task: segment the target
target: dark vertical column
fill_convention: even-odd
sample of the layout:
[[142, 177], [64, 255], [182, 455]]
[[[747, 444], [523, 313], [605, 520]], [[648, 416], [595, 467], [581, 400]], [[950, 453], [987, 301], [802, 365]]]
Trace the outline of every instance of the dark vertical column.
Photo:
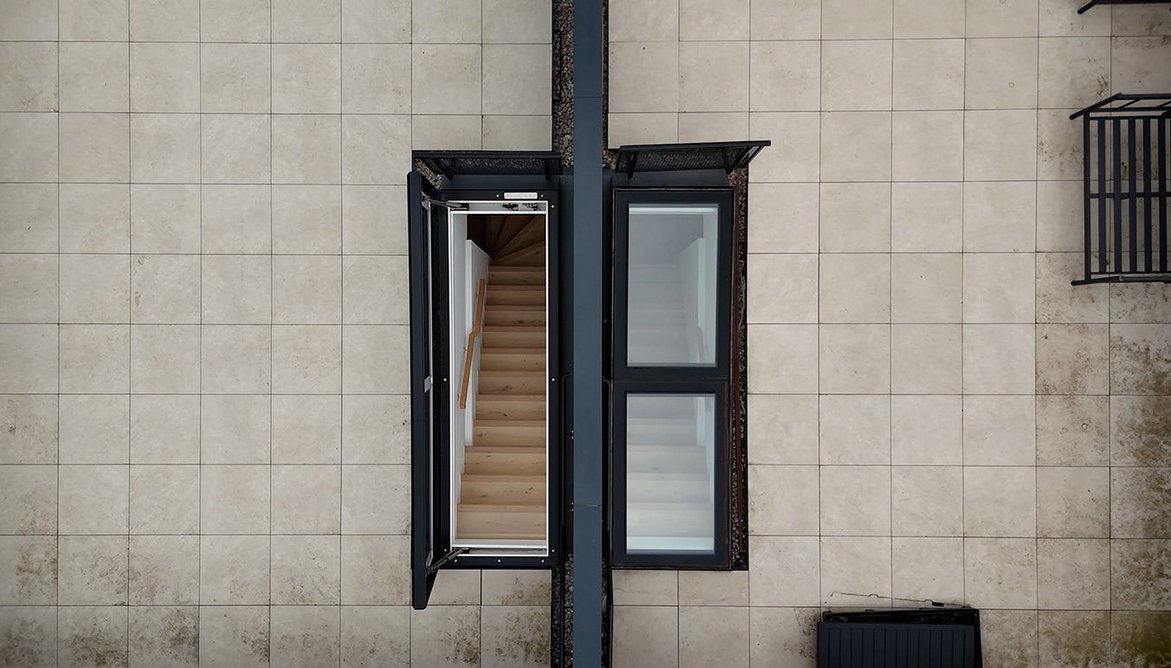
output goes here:
[[604, 617], [603, 560], [603, 470], [604, 454], [602, 389], [603, 243], [603, 8], [601, 0], [574, 0], [574, 114], [573, 143], [574, 167], [573, 228], [573, 354], [572, 390], [573, 402], [573, 598], [573, 663], [579, 668], [601, 667]]

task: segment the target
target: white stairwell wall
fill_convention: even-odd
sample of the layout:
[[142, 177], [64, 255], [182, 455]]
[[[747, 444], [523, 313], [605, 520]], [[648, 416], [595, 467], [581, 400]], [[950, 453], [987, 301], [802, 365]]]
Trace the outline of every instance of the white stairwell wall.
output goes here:
[[480, 338], [476, 340], [471, 365], [467, 409], [460, 409], [459, 399], [467, 347], [467, 335], [474, 326], [475, 304], [479, 280], [487, 280], [489, 255], [467, 238], [467, 221], [465, 216], [453, 215], [451, 219], [449, 254], [449, 312], [451, 320], [449, 330], [450, 381], [449, 420], [451, 427], [451, 482], [454, 502], [458, 503], [460, 496], [460, 479], [464, 466], [464, 451], [472, 439], [476, 389], [478, 380]]

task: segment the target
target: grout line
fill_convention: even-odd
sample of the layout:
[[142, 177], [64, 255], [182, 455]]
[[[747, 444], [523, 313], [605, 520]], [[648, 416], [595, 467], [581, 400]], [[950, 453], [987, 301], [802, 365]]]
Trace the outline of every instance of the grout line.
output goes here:
[[963, 305], [964, 273], [963, 255], [964, 251], [966, 180], [968, 175], [966, 168], [967, 78], [967, 30], [967, 11], [965, 6], [962, 35], [963, 44], [961, 72], [964, 74], [961, 89], [961, 119], [960, 210], [959, 214], [960, 226], [959, 252], [960, 292], [960, 384], [959, 388], [960, 396], [960, 523], [959, 530], [961, 538], [961, 601], [967, 605], [966, 577], [967, 555], [967, 536], [965, 506], [966, 451], [963, 416], [964, 394], [964, 344], [966, 321]]
[[[60, 527], [61, 471], [60, 436], [61, 414], [60, 406], [61, 394], [61, 340], [60, 333], [61, 301], [61, 278], [60, 255], [57, 259], [57, 323], [55, 330], [57, 337], [56, 421], [57, 439], [57, 455], [55, 464], [56, 484], [54, 533], [56, 553], [54, 579], [55, 588], [54, 613], [55, 623], [54, 636], [55, 664], [60, 665], [61, 630], [60, 621], [60, 570]], [[60, 119], [61, 44], [60, 37], [60, 0], [57, 0], [56, 26], [57, 56], [57, 146], [57, 253], [61, 251], [61, 207], [60, 184], [61, 169], [60, 146], [61, 142]]]
[[[130, 607], [131, 573], [130, 534], [132, 530], [131, 517], [133, 479], [132, 474], [129, 434], [133, 418], [132, 392], [133, 388], [133, 329], [132, 296], [133, 234], [128, 234], [127, 274], [126, 279], [128, 284], [127, 319], [130, 324], [127, 327], [127, 416], [127, 452], [126, 459], [127, 487], [126, 566], [126, 658], [128, 665], [131, 659], [130, 634]], [[128, 221], [133, 217], [133, 201], [130, 195], [130, 187], [129, 182], [133, 182], [132, 157], [132, 146], [133, 136], [131, 124], [129, 97], [132, 93], [132, 62], [129, 5], [127, 5], [127, 40], [126, 44], [127, 62], [127, 182]]]
[[[202, 513], [203, 435], [203, 308], [203, 266], [204, 254], [203, 224], [204, 220], [203, 201], [204, 188], [202, 147], [203, 143], [203, 94], [202, 87], [203, 75], [202, 52], [202, 1], [197, 7], [197, 29], [200, 40], [198, 84], [200, 117], [199, 122], [200, 141], [199, 154], [199, 276], [199, 328], [198, 343], [199, 347], [198, 390], [197, 440], [199, 449], [197, 453], [198, 468], [197, 483], [198, 494], [197, 503], [197, 535], [195, 548], [197, 568], [196, 573], [196, 631], [200, 632], [199, 613], [202, 608], [202, 550], [203, 536]], [[196, 649], [196, 660], [200, 661], [198, 641]]]
[[268, 186], [269, 204], [269, 243], [268, 247], [269, 267], [269, 378], [268, 394], [269, 398], [269, 427], [268, 431], [269, 439], [268, 468], [269, 480], [268, 503], [268, 594], [266, 603], [268, 632], [268, 655], [271, 661], [273, 644], [272, 631], [272, 535], [273, 531], [272, 512], [273, 485], [272, 444], [273, 389], [273, 330], [272, 319], [273, 297], [273, 277], [272, 260], [274, 255], [273, 228], [273, 149], [274, 132], [271, 117], [273, 110], [274, 91], [273, 83], [274, 75], [272, 29], [273, 21], [273, 11], [271, 1], [268, 5], [269, 33], [268, 39], [269, 55], [269, 152], [269, 182]]
[[[1032, 401], [1034, 425], [1033, 443], [1034, 449], [1032, 463], [1034, 476], [1033, 485], [1034, 500], [1033, 504], [1034, 518], [1033, 530], [1034, 538], [1034, 592], [1032, 604], [1034, 608], [1040, 608], [1040, 585], [1041, 581], [1039, 525], [1038, 492], [1039, 471], [1036, 456], [1036, 399]], [[1036, 273], [1036, 251], [1039, 245], [1037, 238], [1037, 186], [1032, 187], [1034, 216], [1033, 221], [1034, 234], [1032, 260], [1033, 293], [1034, 307], [1032, 328], [1033, 332], [1034, 350], [1033, 394], [1037, 394], [1038, 347], [1037, 326]], [[1036, 43], [1036, 79], [1034, 103], [1037, 107], [1034, 120], [1036, 131], [1034, 146], [1038, 146], [1040, 141], [1040, 125], [1041, 115], [1040, 104], [1041, 70], [1040, 43], [1039, 38]], [[1040, 612], [1034, 620], [1034, 631], [1036, 638], [1035, 654], [1034, 659], [1039, 662], [1041, 642], [1040, 625]], [[1040, 174], [1041, 155], [1039, 148], [1035, 154], [1034, 178], [1039, 178]], [[1038, 2], [1037, 13], [1037, 33], [1039, 37], [1041, 26], [1041, 6]]]
[[[343, 113], [339, 130], [339, 172], [338, 176], [339, 208], [338, 230], [339, 246], [339, 303], [337, 335], [339, 348], [338, 405], [338, 450], [337, 454], [338, 510], [337, 614], [338, 618], [337, 652], [339, 668], [343, 663], [342, 650], [343, 643], [342, 594], [342, 554], [343, 548], [342, 527], [344, 500], [344, 480], [343, 471], [345, 396], [343, 392], [344, 364], [344, 326], [345, 246], [344, 222], [345, 174], [344, 126], [346, 117]], [[342, 27], [344, 23], [344, 1], [339, 0], [339, 31], [338, 35], [339, 65], [338, 87], [341, 110], [345, 110], [345, 93], [344, 88], [345, 72]]]
[[895, 61], [894, 54], [894, 21], [896, 13], [895, 0], [891, 0], [892, 24], [892, 37], [890, 45], [891, 65], [890, 91], [889, 102], [891, 110], [890, 115], [890, 175], [893, 183], [889, 186], [888, 252], [888, 300], [887, 304], [888, 334], [888, 390], [890, 394], [887, 401], [888, 437], [887, 445], [888, 501], [889, 567], [890, 571], [889, 596], [890, 606], [894, 605], [895, 588], [894, 523], [893, 412], [894, 367], [894, 339], [893, 296], [894, 288], [893, 265], [894, 257], [893, 248], [895, 159], [894, 104]]

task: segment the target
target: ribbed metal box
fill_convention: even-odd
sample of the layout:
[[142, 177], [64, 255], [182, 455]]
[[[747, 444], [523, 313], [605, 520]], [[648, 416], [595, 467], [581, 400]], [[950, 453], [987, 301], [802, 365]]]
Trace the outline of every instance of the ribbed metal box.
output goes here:
[[818, 627], [818, 668], [981, 668], [978, 610], [938, 610], [920, 610], [844, 613], [825, 613]]

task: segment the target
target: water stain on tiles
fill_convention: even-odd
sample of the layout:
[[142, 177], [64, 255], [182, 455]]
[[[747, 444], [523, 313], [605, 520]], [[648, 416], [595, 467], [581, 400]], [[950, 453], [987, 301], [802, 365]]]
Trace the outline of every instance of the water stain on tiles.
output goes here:
[[1109, 634], [1110, 624], [1110, 612], [1059, 611], [1042, 613], [1039, 621], [1040, 631], [1041, 663], [1048, 668], [1106, 668], [1110, 667], [1111, 651]]
[[1171, 468], [1116, 468], [1112, 473], [1112, 514], [1113, 536], [1121, 538], [1171, 538]]
[[547, 636], [547, 622], [545, 616], [528, 614], [520, 611], [507, 613], [502, 636], [494, 650], [495, 657], [504, 662], [522, 662], [526, 665], [547, 665], [550, 659], [549, 642]]
[[106, 633], [104, 629], [91, 625], [78, 630], [72, 635], [64, 639], [63, 643], [68, 652], [75, 660], [75, 665], [95, 666], [99, 668], [118, 666], [126, 666], [128, 663], [126, 639], [115, 634]]
[[1114, 463], [1141, 466], [1171, 466], [1171, 396], [1120, 397], [1113, 400], [1117, 402], [1117, 416], [1113, 427], [1115, 443]]
[[270, 643], [267, 634], [259, 634], [250, 638], [245, 639], [245, 645], [250, 652], [259, 660], [263, 662], [269, 661], [270, 655]]
[[446, 657], [448, 661], [457, 664], [463, 664], [471, 666], [479, 666], [481, 654], [479, 646], [469, 635], [448, 633], [447, 638], [451, 642], [447, 645], [450, 649]]
[[1152, 668], [1171, 665], [1171, 633], [1167, 633], [1171, 626], [1171, 612], [1116, 612], [1113, 616], [1112, 631], [1114, 650], [1114, 666], [1121, 668]]
[[1115, 540], [1112, 546], [1111, 580], [1112, 584], [1112, 607], [1116, 609], [1133, 610], [1158, 610], [1171, 608], [1171, 540]]
[[0, 637], [0, 666], [17, 668], [26, 666], [51, 665], [54, 661], [51, 652], [53, 645], [49, 637], [51, 631], [44, 622], [48, 620], [20, 616], [22, 617], [0, 619], [5, 628]]
[[1111, 338], [1112, 392], [1134, 394], [1171, 395], [1171, 337], [1168, 336], [1164, 325], [1117, 325]]
[[55, 546], [47, 541], [22, 545], [19, 550], [15, 572], [17, 583], [16, 594], [21, 601], [28, 601], [43, 597], [46, 587], [55, 589], [57, 581], [57, 571], [58, 561]]
[[180, 609], [175, 609], [167, 612], [163, 620], [163, 637], [168, 648], [177, 656], [197, 655], [199, 640], [198, 624], [192, 624], [192, 617], [190, 613]]

